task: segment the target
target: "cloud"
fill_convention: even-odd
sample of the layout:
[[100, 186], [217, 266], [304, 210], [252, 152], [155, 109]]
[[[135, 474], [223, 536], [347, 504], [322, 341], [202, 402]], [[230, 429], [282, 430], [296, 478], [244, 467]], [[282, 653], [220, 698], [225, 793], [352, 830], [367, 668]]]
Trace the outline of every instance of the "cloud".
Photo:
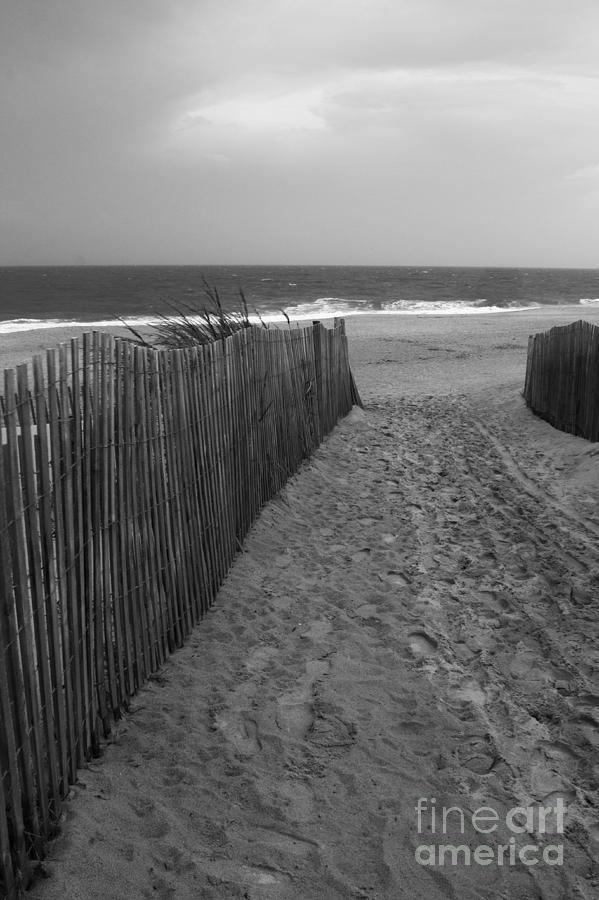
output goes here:
[[[211, 9], [210, 17], [202, 16], [206, 32], [212, 39], [205, 58], [214, 75], [237, 77], [239, 71], [307, 74], [347, 68], [369, 69], [407, 67], [412, 68], [490, 62], [529, 67], [548, 61], [555, 67], [582, 69], [597, 65], [594, 35], [599, 24], [599, 10], [591, 0], [579, 0], [574, 4], [561, 0], [502, 0], [501, 4], [493, 0], [326, 0], [272, 0], [259, 3], [228, 3]], [[197, 33], [190, 27], [190, 43]]]
[[[409, 251], [425, 259], [427, 226], [459, 219], [452, 246], [482, 247], [493, 227], [480, 225], [489, 210], [501, 221], [519, 253], [529, 239], [526, 232], [544, 203], [562, 210], [566, 233], [587, 236], [591, 199], [583, 211], [581, 195], [596, 182], [595, 149], [599, 144], [599, 62], [595, 47], [599, 24], [599, 4], [587, 0], [317, 0], [106, 0], [101, 8], [69, 0], [4, 0], [0, 38], [0, 104], [4, 130], [0, 190], [5, 199], [2, 236], [18, 255], [20, 245], [72, 258], [71, 245], [90, 260], [130, 251], [150, 261], [160, 251], [180, 259], [200, 242], [213, 253], [277, 255], [280, 262], [288, 247], [284, 228], [293, 229], [296, 253], [326, 252], [328, 245], [358, 255], [365, 240], [391, 252], [398, 220], [405, 224]], [[544, 224], [535, 240], [541, 246]]]
[[594, 164], [582, 167], [566, 175], [566, 181], [576, 182], [595, 187], [599, 187], [599, 163]]
[[236, 93], [231, 97], [220, 102], [194, 105], [182, 115], [174, 127], [176, 131], [185, 132], [197, 126], [227, 126], [255, 131], [319, 130], [325, 127], [324, 121], [317, 111], [317, 107], [322, 101], [322, 90], [298, 90], [287, 92], [261, 95]]
[[[302, 86], [302, 80], [294, 76], [276, 79], [263, 77], [251, 91], [237, 83], [222, 85], [184, 103], [182, 108], [172, 113], [169, 124], [172, 145], [185, 149], [210, 142], [220, 146], [240, 145], [240, 131], [267, 142], [274, 133], [321, 132], [320, 146], [324, 148], [337, 134], [348, 140], [394, 140], [399, 137], [435, 135], [441, 140], [479, 143], [492, 140], [501, 145], [516, 140], [523, 155], [533, 146], [538, 153], [544, 142], [556, 141], [565, 146], [576, 129], [577, 141], [599, 139], [596, 115], [599, 80], [537, 68], [534, 72], [522, 67], [464, 64], [457, 66], [336, 71], [320, 78], [318, 83]], [[278, 143], [272, 146], [280, 153], [284, 145]]]

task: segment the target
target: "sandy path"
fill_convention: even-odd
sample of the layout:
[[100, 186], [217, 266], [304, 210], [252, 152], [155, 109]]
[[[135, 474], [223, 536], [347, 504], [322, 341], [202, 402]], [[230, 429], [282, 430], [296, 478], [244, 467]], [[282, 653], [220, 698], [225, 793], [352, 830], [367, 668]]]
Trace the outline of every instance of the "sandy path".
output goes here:
[[[501, 429], [490, 429], [461, 398], [379, 403], [364, 415], [354, 413], [261, 516], [214, 609], [192, 639], [138, 697], [104, 758], [82, 774], [56, 854], [62, 861], [33, 895], [48, 898], [310, 898], [554, 898], [599, 896], [591, 875], [599, 825], [597, 786], [599, 715], [597, 628], [590, 597], [599, 571], [595, 523], [575, 511], [557, 528], [554, 503], [530, 485], [506, 449]], [[419, 843], [414, 808], [419, 796], [468, 810], [490, 805], [502, 813], [519, 804], [548, 803], [559, 793], [569, 802], [563, 867], [421, 867], [413, 858]], [[483, 839], [492, 846], [511, 835], [503, 830]]]
[[[525, 410], [521, 398], [527, 332], [556, 324], [557, 312], [547, 323], [507, 316], [464, 326], [444, 320], [399, 322], [395, 332], [362, 322], [352, 344], [355, 374], [369, 408], [348, 417], [258, 520], [212, 611], [189, 641], [137, 697], [103, 757], [83, 772], [67, 809], [65, 826], [33, 898], [250, 898], [254, 900], [418, 900], [424, 898], [551, 900], [599, 898], [599, 650], [596, 599], [599, 589], [598, 446], [555, 431]], [[564, 864], [421, 866], [413, 854], [421, 844], [509, 845], [510, 836], [519, 846], [563, 844]], [[482, 835], [451, 817], [445, 835], [431, 834], [430, 817], [419, 834], [415, 809], [419, 797], [438, 807], [493, 808], [502, 819], [495, 833]], [[559, 796], [568, 804], [565, 834], [555, 834], [556, 816], [548, 814], [547, 833], [514, 836], [503, 819], [513, 806], [554, 807]]]

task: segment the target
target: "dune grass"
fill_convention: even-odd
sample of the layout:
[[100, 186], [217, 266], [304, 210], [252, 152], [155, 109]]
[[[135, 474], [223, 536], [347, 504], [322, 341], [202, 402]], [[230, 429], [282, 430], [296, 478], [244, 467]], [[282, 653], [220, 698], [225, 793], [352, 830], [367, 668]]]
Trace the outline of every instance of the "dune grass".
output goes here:
[[[203, 288], [208, 301], [202, 306], [196, 307], [185, 304], [166, 303], [171, 312], [158, 315], [159, 323], [154, 327], [154, 331], [150, 338], [144, 338], [131, 326], [125, 323], [138, 342], [153, 348], [178, 349], [210, 343], [227, 337], [245, 328], [251, 327], [254, 323], [250, 321], [247, 302], [243, 290], [239, 290], [240, 301], [238, 310], [224, 310], [218, 290], [203, 279]], [[256, 310], [256, 316], [263, 328], [268, 327]]]

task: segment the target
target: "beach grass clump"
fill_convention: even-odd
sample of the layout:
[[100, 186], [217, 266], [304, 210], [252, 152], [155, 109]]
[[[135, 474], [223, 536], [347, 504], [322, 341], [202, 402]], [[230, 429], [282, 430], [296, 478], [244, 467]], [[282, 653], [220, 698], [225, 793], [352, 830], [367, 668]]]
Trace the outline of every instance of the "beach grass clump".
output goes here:
[[[178, 303], [168, 303], [171, 312], [157, 316], [158, 321], [150, 338], [143, 338], [131, 326], [127, 326], [140, 343], [154, 348], [177, 349], [201, 345], [224, 339], [245, 328], [252, 327], [245, 296], [243, 290], [239, 290], [239, 309], [225, 310], [217, 288], [210, 286], [204, 278], [203, 285], [207, 300], [204, 305], [199, 307]], [[267, 326], [256, 311], [256, 315], [263, 328]]]

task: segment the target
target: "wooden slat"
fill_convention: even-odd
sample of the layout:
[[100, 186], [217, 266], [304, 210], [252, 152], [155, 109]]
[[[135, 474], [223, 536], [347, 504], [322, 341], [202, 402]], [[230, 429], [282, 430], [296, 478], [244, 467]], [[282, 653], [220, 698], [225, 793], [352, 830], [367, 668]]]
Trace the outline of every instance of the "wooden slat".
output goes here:
[[161, 569], [162, 586], [160, 595], [163, 606], [161, 613], [167, 648], [171, 653], [178, 644], [173, 606], [177, 591], [174, 543], [172, 533], [173, 525], [171, 517], [168, 513], [168, 480], [166, 472], [166, 452], [164, 442], [163, 387], [157, 353], [148, 354], [149, 376], [147, 396], [149, 401], [149, 426], [151, 430], [151, 442], [153, 465], [153, 482], [155, 513], [159, 537], [159, 565]]
[[224, 542], [222, 536], [222, 523], [221, 519], [222, 503], [217, 456], [218, 452], [215, 438], [212, 385], [211, 379], [212, 359], [209, 346], [203, 346], [198, 350], [199, 369], [198, 378], [199, 400], [201, 415], [199, 422], [199, 435], [206, 488], [205, 494], [209, 503], [209, 509], [207, 515], [207, 523], [213, 548], [213, 573], [210, 598], [211, 604], [222, 582], [226, 569]]
[[95, 332], [84, 338], [84, 432], [87, 449], [86, 460], [86, 517], [89, 529], [88, 540], [89, 589], [93, 597], [93, 606], [91, 610], [90, 630], [93, 634], [93, 642], [95, 662], [95, 680], [98, 723], [105, 737], [110, 733], [105, 637], [104, 561], [102, 536], [103, 522], [103, 475], [102, 471], [103, 405], [102, 362], [100, 355], [99, 333]]
[[214, 383], [215, 401], [215, 419], [219, 449], [219, 469], [222, 488], [224, 523], [225, 557], [227, 570], [235, 554], [235, 503], [233, 495], [232, 461], [232, 440], [230, 420], [229, 389], [226, 354], [228, 349], [226, 341], [220, 340], [211, 345], [213, 353], [215, 379]]
[[61, 795], [59, 766], [55, 738], [54, 703], [48, 630], [46, 626], [46, 600], [42, 559], [42, 530], [39, 514], [37, 475], [38, 463], [35, 458], [34, 429], [29, 390], [29, 367], [25, 364], [17, 367], [18, 406], [20, 429], [21, 466], [24, 509], [23, 523], [26, 537], [27, 570], [29, 574], [29, 590], [34, 638], [31, 649], [35, 659], [39, 696], [39, 710], [43, 732], [42, 745], [45, 756], [45, 772], [48, 788], [50, 805], [44, 825], [44, 833], [51, 833], [59, 812]]
[[185, 370], [194, 374], [189, 381], [189, 415], [193, 430], [193, 447], [192, 451], [196, 489], [196, 498], [199, 532], [199, 540], [202, 546], [205, 571], [202, 581], [201, 614], [205, 612], [211, 604], [217, 589], [217, 553], [209, 475], [206, 448], [206, 439], [203, 428], [204, 416], [201, 397], [202, 360], [200, 348], [190, 348], [184, 351]]
[[[9, 820], [7, 796], [4, 783], [4, 771], [0, 763], [0, 890], [4, 897], [16, 896], [17, 887], [12, 859], [12, 849], [8, 824]], [[0, 739], [4, 738], [2, 725], [0, 723]]]
[[197, 439], [197, 433], [194, 427], [194, 404], [193, 393], [190, 389], [188, 374], [194, 370], [188, 368], [190, 361], [189, 355], [184, 349], [175, 355], [175, 365], [179, 386], [179, 420], [182, 470], [184, 474], [186, 520], [189, 539], [190, 582], [193, 593], [190, 608], [192, 625], [196, 624], [203, 614], [210, 589], [210, 567], [207, 544], [204, 537], [203, 525], [204, 511], [204, 500], [201, 489], [201, 478], [197, 463], [200, 454]]
[[[19, 669], [19, 678], [22, 672], [23, 691], [22, 698], [23, 706], [20, 733], [20, 739], [23, 750], [23, 769], [28, 828], [34, 854], [40, 854], [45, 838], [48, 834], [49, 811], [48, 802], [48, 773], [45, 767], [42, 737], [44, 731], [38, 689], [32, 602], [29, 583], [26, 547], [24, 501], [19, 458], [18, 415], [16, 392], [16, 378], [14, 370], [6, 370], [4, 396], [6, 408], [6, 424], [7, 450], [5, 462], [5, 476], [8, 522], [15, 602], [9, 614], [13, 612], [11, 640], [18, 642], [22, 663]], [[27, 732], [31, 735], [30, 741]]]
[[134, 635], [133, 604], [131, 582], [131, 546], [129, 522], [129, 496], [130, 478], [128, 477], [130, 460], [128, 408], [129, 404], [128, 394], [131, 389], [127, 360], [128, 343], [124, 341], [116, 341], [114, 350], [115, 400], [115, 534], [114, 561], [112, 573], [115, 596], [115, 619], [118, 619], [118, 629], [122, 637], [122, 663], [124, 679], [123, 689], [128, 696], [133, 696], [138, 683], [136, 644]]
[[156, 545], [155, 524], [152, 517], [152, 508], [153, 500], [150, 475], [150, 469], [152, 465], [149, 438], [148, 412], [147, 403], [148, 373], [146, 365], [146, 350], [138, 345], [134, 349], [134, 360], [136, 383], [136, 436], [139, 448], [137, 471], [137, 495], [139, 506], [137, 526], [140, 538], [143, 586], [140, 596], [143, 606], [143, 626], [148, 632], [149, 665], [152, 673], [163, 663], [163, 651], [160, 638], [159, 587], [156, 572]]
[[56, 559], [57, 529], [53, 511], [54, 487], [51, 477], [50, 446], [50, 432], [42, 358], [36, 355], [33, 360], [33, 374], [37, 427], [37, 465], [41, 540], [43, 588], [49, 652], [52, 666], [51, 673], [54, 724], [57, 744], [57, 758], [59, 762], [60, 795], [65, 796], [68, 791], [69, 777], [69, 736], [67, 722], [67, 707], [59, 615], [62, 597], [61, 593], [62, 581], [58, 576]]
[[119, 588], [118, 566], [119, 558], [119, 543], [117, 514], [117, 494], [116, 423], [117, 417], [116, 386], [116, 354], [115, 341], [111, 336], [102, 335], [102, 345], [105, 410], [103, 442], [103, 473], [104, 495], [103, 536], [103, 555], [106, 562], [104, 574], [104, 594], [106, 599], [105, 636], [106, 646], [111, 650], [111, 660], [109, 660], [110, 692], [113, 718], [120, 717], [121, 709], [128, 706], [128, 694], [125, 671], [126, 655]]
[[[92, 411], [91, 334], [84, 334], [80, 348], [72, 347], [72, 397], [71, 420], [67, 419], [68, 403], [68, 384], [66, 373], [61, 366], [61, 405], [66, 438], [73, 441], [73, 483], [76, 500], [77, 523], [75, 528], [76, 542], [76, 567], [78, 578], [78, 598], [79, 639], [84, 689], [84, 711], [88, 735], [86, 753], [96, 755], [100, 752], [98, 705], [97, 661], [95, 631], [95, 600], [94, 596], [95, 580], [94, 570], [92, 474], [93, 461], [92, 448]], [[72, 437], [68, 433], [69, 423], [72, 427]], [[80, 354], [74, 355], [79, 348]]]
[[250, 378], [248, 336], [248, 329], [244, 329], [240, 334], [238, 344], [238, 352], [232, 355], [235, 363], [234, 378], [235, 391], [238, 399], [239, 425], [239, 445], [238, 449], [239, 457], [239, 475], [241, 498], [241, 517], [238, 526], [238, 540], [242, 542], [249, 529], [253, 516], [252, 498], [253, 488], [251, 480], [251, 442], [249, 425], [250, 403]]
[[323, 390], [322, 329], [319, 321], [314, 321], [313, 326], [313, 335], [315, 378], [316, 408], [316, 414], [317, 418], [315, 423], [317, 438], [317, 444], [321, 441], [325, 432], [324, 429]]
[[194, 624], [194, 610], [200, 591], [194, 557], [198, 552], [193, 538], [194, 524], [190, 493], [190, 474], [188, 470], [189, 426], [186, 415], [184, 376], [182, 362], [182, 350], [176, 350], [171, 355], [172, 362], [173, 390], [171, 401], [173, 412], [173, 420], [176, 437], [174, 444], [175, 451], [173, 458], [176, 467], [175, 476], [178, 489], [178, 504], [180, 519], [182, 560], [185, 573], [186, 585], [183, 611], [185, 626], [185, 635], [189, 634]]
[[219, 574], [219, 585], [222, 581], [230, 563], [230, 544], [231, 540], [228, 493], [226, 483], [226, 448], [224, 442], [222, 400], [222, 349], [219, 342], [207, 345], [204, 349], [208, 361], [207, 370], [208, 377], [205, 396], [207, 410], [209, 417], [211, 441], [211, 470], [217, 507], [215, 513], [221, 551], [221, 566]]
[[[91, 743], [94, 755], [100, 752], [99, 733], [101, 726], [99, 719], [99, 708], [98, 661], [96, 649], [96, 632], [95, 599], [96, 575], [94, 553], [94, 498], [92, 494], [93, 476], [95, 457], [92, 446], [93, 434], [93, 404], [92, 387], [93, 383], [91, 333], [85, 333], [82, 342], [81, 379], [81, 420], [82, 448], [78, 484], [81, 503], [82, 519], [80, 537], [80, 550], [84, 565], [83, 582], [85, 606], [83, 619], [87, 641], [89, 676], [89, 692], [87, 698], [87, 714], [89, 719], [91, 732]], [[103, 672], [99, 673], [103, 681]]]
[[174, 568], [176, 593], [172, 600], [171, 606], [176, 644], [181, 647], [184, 636], [188, 631], [186, 617], [187, 601], [190, 594], [185, 556], [181, 487], [178, 481], [177, 436], [177, 419], [175, 407], [176, 397], [176, 389], [172, 354], [160, 354], [160, 369], [163, 397], [164, 450], [165, 454], [164, 465], [164, 473], [167, 486], [167, 510], [172, 523], [171, 535], [173, 552], [172, 563]]
[[71, 674], [78, 720], [76, 726], [81, 738], [78, 744], [78, 764], [99, 749], [95, 729], [95, 712], [92, 698], [93, 684], [93, 656], [90, 650], [88, 602], [85, 566], [85, 543], [83, 501], [83, 440], [82, 417], [81, 354], [79, 339], [72, 339], [70, 349], [64, 344], [59, 349], [58, 410], [57, 414], [61, 432], [62, 473], [64, 497], [64, 515], [67, 588], [66, 620], [69, 628]]
[[140, 350], [140, 364], [143, 377], [143, 390], [141, 394], [139, 408], [140, 438], [142, 442], [143, 459], [142, 464], [146, 502], [146, 514], [150, 554], [149, 563], [149, 582], [150, 602], [154, 625], [155, 659], [157, 665], [161, 665], [169, 652], [168, 627], [164, 578], [165, 565], [164, 554], [164, 531], [158, 496], [157, 479], [158, 467], [155, 453], [159, 452], [156, 443], [156, 426], [152, 403], [157, 388], [156, 373], [152, 370], [150, 354], [145, 350]]
[[128, 559], [126, 563], [128, 570], [128, 605], [133, 641], [135, 664], [135, 688], [141, 686], [151, 671], [149, 660], [149, 641], [145, 619], [145, 606], [143, 594], [144, 568], [141, 543], [138, 526], [138, 497], [137, 488], [139, 461], [138, 446], [136, 440], [136, 429], [137, 373], [135, 367], [134, 351], [130, 344], [123, 343], [124, 404], [125, 456], [125, 480], [126, 498], [125, 517], [122, 525]]
[[[3, 796], [0, 800], [0, 817], [3, 821], [2, 832], [0, 836], [2, 875], [5, 885], [11, 887], [13, 880], [13, 856], [18, 869], [26, 875], [28, 867], [25, 833], [27, 811], [22, 807], [33, 794], [33, 776], [28, 717], [26, 713], [25, 694], [25, 683], [18, 643], [18, 629], [13, 582], [12, 563], [8, 532], [9, 516], [5, 500], [7, 483], [5, 469], [5, 448], [0, 441], [0, 585], [3, 607], [0, 617], [0, 754], [0, 776]], [[5, 841], [7, 833], [11, 834], [10, 849], [6, 846]], [[9, 785], [5, 786], [5, 772]]]
[[96, 409], [96, 526], [95, 547], [102, 566], [100, 577], [97, 581], [96, 606], [101, 605], [102, 615], [96, 614], [98, 628], [102, 628], [102, 650], [103, 666], [106, 682], [104, 693], [110, 708], [110, 715], [104, 723], [105, 733], [110, 727], [110, 720], [119, 717], [121, 700], [121, 680], [118, 663], [118, 648], [114, 618], [114, 599], [112, 587], [112, 570], [114, 563], [112, 533], [112, 524], [114, 504], [114, 468], [112, 459], [114, 450], [114, 403], [113, 388], [114, 368], [111, 364], [113, 357], [113, 350], [106, 335], [94, 334], [94, 386]]
[[71, 624], [70, 620], [69, 587], [75, 595], [75, 572], [67, 570], [67, 532], [65, 522], [65, 505], [72, 515], [72, 491], [67, 492], [67, 479], [64, 469], [64, 456], [61, 435], [57, 382], [56, 351], [48, 350], [46, 355], [49, 452], [51, 459], [50, 477], [52, 488], [51, 506], [54, 523], [53, 539], [56, 571], [56, 606], [59, 612], [59, 642], [61, 651], [60, 658], [56, 660], [57, 669], [60, 668], [64, 693], [67, 734], [68, 774], [70, 783], [75, 779], [77, 766], [84, 761], [84, 742], [82, 705], [79, 684], [74, 692], [72, 676]]

